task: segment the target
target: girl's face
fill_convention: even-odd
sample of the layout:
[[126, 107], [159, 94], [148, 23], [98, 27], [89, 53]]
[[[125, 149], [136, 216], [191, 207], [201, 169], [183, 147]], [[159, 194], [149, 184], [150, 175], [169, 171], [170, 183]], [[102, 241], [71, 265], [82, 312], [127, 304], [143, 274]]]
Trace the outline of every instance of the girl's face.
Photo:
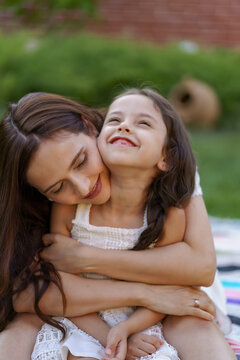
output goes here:
[[96, 137], [87, 135], [83, 133], [76, 134], [64, 131], [60, 131], [56, 137], [42, 141], [39, 148], [32, 156], [27, 172], [27, 180], [30, 185], [34, 187], [51, 200], [63, 204], [73, 204], [84, 203], [101, 204], [107, 201], [110, 196], [110, 184], [108, 171], [103, 163], [96, 144]]
[[166, 127], [160, 111], [156, 107], [151, 99], [143, 95], [132, 95], [124, 95], [113, 102], [110, 107], [108, 112], [102, 129], [98, 139], [98, 144], [103, 160], [111, 171], [116, 166], [123, 166], [147, 169], [157, 169], [166, 170], [166, 165], [164, 159], [163, 149], [167, 135]]

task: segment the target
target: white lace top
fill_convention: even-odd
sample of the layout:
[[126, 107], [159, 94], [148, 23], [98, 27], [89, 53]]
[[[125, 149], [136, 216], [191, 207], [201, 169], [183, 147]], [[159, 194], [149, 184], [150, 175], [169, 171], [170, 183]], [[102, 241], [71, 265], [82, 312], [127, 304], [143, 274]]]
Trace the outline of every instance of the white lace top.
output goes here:
[[[142, 227], [133, 229], [116, 228], [103, 226], [104, 227], [95, 226], [90, 224], [89, 219], [91, 205], [79, 204], [77, 208], [75, 219], [72, 221], [73, 227], [71, 233], [72, 237], [77, 240], [86, 245], [97, 247], [105, 249], [110, 249], [121, 250], [132, 249], [137, 242], [139, 237], [142, 232], [147, 226], [147, 215], [145, 211]], [[202, 195], [202, 190], [200, 184], [200, 178], [198, 172], [196, 172], [195, 181], [195, 188], [192, 196]]]
[[193, 192], [192, 197], [194, 196], [201, 195], [203, 194], [202, 189], [200, 183], [200, 177], [198, 171], [198, 169], [195, 174], [195, 187]]

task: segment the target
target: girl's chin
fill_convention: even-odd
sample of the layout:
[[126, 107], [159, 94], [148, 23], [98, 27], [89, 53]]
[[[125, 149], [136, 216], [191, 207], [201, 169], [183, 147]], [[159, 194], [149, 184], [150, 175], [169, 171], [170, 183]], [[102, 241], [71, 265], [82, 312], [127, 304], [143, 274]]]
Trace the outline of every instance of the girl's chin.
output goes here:
[[105, 203], [109, 200], [110, 196], [110, 192], [109, 192], [105, 194], [98, 194], [100, 195], [95, 198], [91, 199], [90, 198], [87, 202], [86, 200], [83, 202], [88, 203], [94, 205], [101, 205]]

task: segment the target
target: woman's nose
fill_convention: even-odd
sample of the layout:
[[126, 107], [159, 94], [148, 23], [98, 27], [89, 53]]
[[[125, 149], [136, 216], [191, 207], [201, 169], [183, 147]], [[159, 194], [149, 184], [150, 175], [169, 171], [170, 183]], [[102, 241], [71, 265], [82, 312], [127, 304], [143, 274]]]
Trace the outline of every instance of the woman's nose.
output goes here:
[[72, 180], [72, 182], [74, 186], [74, 190], [76, 194], [82, 198], [86, 197], [89, 193], [91, 189], [90, 188], [90, 180], [87, 176], [79, 175], [77, 176], [75, 176]]

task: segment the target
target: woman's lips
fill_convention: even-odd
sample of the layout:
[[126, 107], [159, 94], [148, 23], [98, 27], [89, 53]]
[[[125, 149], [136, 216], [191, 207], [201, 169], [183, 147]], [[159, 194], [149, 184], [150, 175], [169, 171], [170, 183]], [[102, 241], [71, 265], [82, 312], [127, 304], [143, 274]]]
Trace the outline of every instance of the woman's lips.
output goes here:
[[136, 147], [136, 145], [131, 139], [124, 137], [113, 137], [115, 138], [111, 139], [110, 143], [113, 144], [125, 147]]
[[99, 176], [97, 180], [97, 181], [92, 189], [86, 197], [83, 198], [85, 199], [92, 199], [96, 197], [100, 193], [102, 186], [100, 175]]

